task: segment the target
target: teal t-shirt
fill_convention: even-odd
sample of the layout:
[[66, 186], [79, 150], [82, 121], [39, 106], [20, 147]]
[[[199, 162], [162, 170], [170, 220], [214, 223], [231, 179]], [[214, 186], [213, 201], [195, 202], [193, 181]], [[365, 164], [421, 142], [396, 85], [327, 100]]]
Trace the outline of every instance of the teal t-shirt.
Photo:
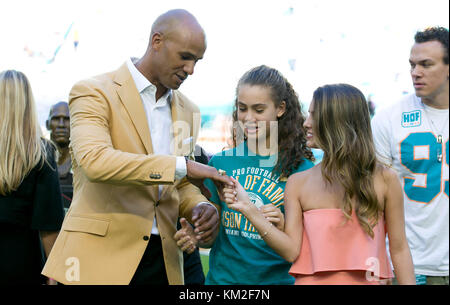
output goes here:
[[[285, 260], [269, 247], [246, 217], [239, 212], [229, 209], [225, 203], [220, 201], [215, 186], [210, 179], [204, 182], [212, 194], [211, 201], [221, 206], [220, 230], [218, 235], [209, 255], [209, 270], [205, 284], [212, 285], [244, 284], [253, 285], [274, 285], [279, 284], [284, 285], [293, 284], [295, 279], [287, 273], [292, 265]], [[280, 209], [284, 214], [284, 189], [287, 179], [280, 179], [279, 175], [273, 175], [272, 170], [277, 161], [275, 156], [259, 156], [249, 150], [245, 142], [235, 148], [217, 154], [210, 160], [209, 164], [217, 169], [225, 170], [228, 175], [239, 181], [247, 192], [252, 202], [259, 207], [266, 204], [272, 204]], [[305, 159], [294, 172], [304, 171], [314, 166], [312, 162]]]

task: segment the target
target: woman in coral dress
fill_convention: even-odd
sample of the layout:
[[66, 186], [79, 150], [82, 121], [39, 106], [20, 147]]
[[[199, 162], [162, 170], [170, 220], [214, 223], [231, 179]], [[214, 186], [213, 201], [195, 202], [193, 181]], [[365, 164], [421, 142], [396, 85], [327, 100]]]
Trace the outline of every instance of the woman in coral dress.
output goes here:
[[286, 185], [284, 202], [286, 216], [284, 232], [278, 229], [265, 219], [251, 203], [241, 185], [235, 180], [235, 189], [226, 189], [226, 202], [230, 208], [240, 211], [250, 220], [264, 240], [279, 254], [293, 264], [289, 272], [295, 279], [295, 284], [381, 284], [387, 282], [393, 275], [385, 244], [386, 233], [389, 238], [389, 248], [396, 278], [399, 284], [416, 284], [410, 251], [405, 234], [402, 189], [396, 173], [377, 161], [371, 133], [370, 116], [364, 95], [355, 87], [344, 84], [320, 86], [315, 92], [309, 110], [309, 116], [304, 124], [307, 134], [307, 146], [322, 149], [324, 153], [322, 162], [310, 169], [290, 176]]

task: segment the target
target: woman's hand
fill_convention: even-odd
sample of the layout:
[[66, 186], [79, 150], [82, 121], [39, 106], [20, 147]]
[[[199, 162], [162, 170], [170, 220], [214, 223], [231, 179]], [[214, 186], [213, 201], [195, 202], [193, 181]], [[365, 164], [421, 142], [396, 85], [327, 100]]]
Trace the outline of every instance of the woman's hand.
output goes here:
[[285, 220], [284, 215], [279, 208], [276, 207], [272, 204], [267, 204], [263, 206], [260, 209], [264, 217], [269, 221], [278, 229], [282, 231], [284, 231], [284, 226]]

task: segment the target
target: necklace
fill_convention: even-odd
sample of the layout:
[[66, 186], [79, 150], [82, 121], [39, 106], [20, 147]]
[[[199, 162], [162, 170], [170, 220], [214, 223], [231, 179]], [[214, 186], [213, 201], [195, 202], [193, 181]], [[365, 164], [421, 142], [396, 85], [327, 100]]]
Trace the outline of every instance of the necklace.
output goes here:
[[424, 112], [426, 118], [429, 123], [433, 133], [438, 135], [437, 136], [437, 143], [442, 145], [438, 145], [438, 147], [437, 158], [438, 162], [442, 162], [443, 157], [442, 152], [442, 147], [443, 137], [442, 135], [445, 128], [448, 123], [449, 115], [447, 110], [447, 116], [445, 121], [442, 127], [438, 129], [435, 124], [433, 120], [428, 112], [424, 103], [422, 101], [422, 105]]

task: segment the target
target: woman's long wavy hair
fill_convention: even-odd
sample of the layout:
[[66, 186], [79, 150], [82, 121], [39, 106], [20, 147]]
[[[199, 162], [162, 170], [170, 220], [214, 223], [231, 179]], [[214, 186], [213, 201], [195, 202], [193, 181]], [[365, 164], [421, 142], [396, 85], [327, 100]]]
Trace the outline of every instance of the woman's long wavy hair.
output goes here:
[[[283, 177], [288, 177], [301, 163], [304, 158], [314, 161], [314, 157], [310, 149], [306, 144], [305, 130], [302, 124], [305, 120], [298, 97], [292, 86], [282, 74], [275, 69], [262, 65], [246, 72], [241, 78], [238, 83], [236, 91], [236, 98], [233, 113], [233, 126], [239, 128], [238, 119], [238, 102], [237, 98], [239, 90], [243, 85], [258, 86], [270, 89], [271, 97], [275, 104], [276, 109], [284, 101], [286, 105], [285, 113], [278, 119], [278, 155], [277, 162], [273, 171]], [[237, 133], [243, 135], [243, 130], [239, 130], [234, 133], [237, 146], [243, 140], [243, 136], [236, 136]]]
[[338, 183], [344, 188], [344, 194], [342, 210], [347, 219], [351, 218], [353, 206], [351, 202], [355, 203], [355, 213], [362, 228], [373, 238], [373, 227], [377, 224], [380, 213], [380, 208], [374, 187], [374, 175], [377, 169], [377, 160], [374, 146], [368, 105], [364, 96], [360, 90], [348, 84], [337, 84], [320, 87], [313, 93], [313, 130], [315, 143], [324, 151], [322, 162], [322, 174], [326, 181], [331, 184]]
[[0, 133], [1, 137], [0, 142], [0, 195], [5, 195], [17, 189], [25, 178], [33, 168], [41, 162], [42, 165], [46, 159], [46, 150], [44, 142], [41, 140], [42, 132], [39, 125], [33, 96], [29, 81], [23, 73], [13, 70], [7, 70], [0, 73]]

